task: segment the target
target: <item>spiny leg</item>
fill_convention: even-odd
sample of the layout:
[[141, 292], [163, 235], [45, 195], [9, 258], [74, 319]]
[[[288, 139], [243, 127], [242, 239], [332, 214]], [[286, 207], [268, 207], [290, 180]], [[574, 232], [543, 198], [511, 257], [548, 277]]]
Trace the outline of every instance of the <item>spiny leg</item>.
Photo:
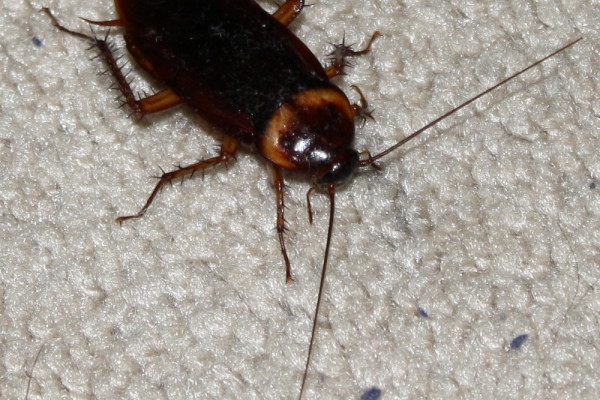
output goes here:
[[[135, 95], [132, 90], [129, 83], [123, 73], [117, 59], [114, 56], [106, 37], [102, 39], [71, 30], [61, 25], [48, 8], [41, 9], [49, 15], [55, 27], [64, 32], [74, 36], [88, 41], [98, 48], [116, 81], [119, 88], [125, 99], [125, 101], [132, 110], [136, 117], [140, 118], [147, 114], [158, 112], [174, 106], [181, 102], [180, 98], [170, 89], [166, 89], [141, 99], [136, 99]], [[120, 20], [102, 21], [90, 21], [84, 20], [95, 25], [108, 26], [121, 26]]]
[[105, 39], [94, 38], [95, 43], [100, 51], [114, 78], [120, 91], [124, 97], [125, 101], [137, 118], [141, 118], [145, 115], [165, 110], [181, 103], [180, 98], [170, 89], [164, 89], [154, 94], [141, 99], [137, 99], [130, 85], [122, 71], [121, 68], [113, 54], [109, 44]]
[[272, 16], [285, 26], [288, 26], [300, 13], [304, 6], [304, 0], [288, 0], [273, 13]]
[[344, 69], [348, 64], [345, 58], [351, 57], [360, 56], [368, 53], [371, 49], [372, 44], [377, 38], [381, 36], [380, 32], [376, 30], [370, 39], [366, 47], [358, 51], [351, 50], [352, 45], [345, 45], [345, 38], [343, 39], [341, 44], [335, 45], [333, 52], [329, 54], [329, 60], [331, 64], [325, 70], [325, 71], [329, 79], [344, 73]]
[[277, 204], [277, 231], [281, 250], [284, 260], [286, 268], [286, 283], [290, 283], [294, 281], [291, 275], [291, 267], [285, 245], [284, 234], [286, 229], [285, 226], [284, 211], [285, 207], [284, 200], [284, 195], [285, 185], [281, 169], [274, 165], [274, 184], [276, 192]]
[[154, 189], [148, 198], [144, 206], [137, 214], [119, 217], [115, 220], [120, 224], [124, 221], [129, 219], [142, 217], [145, 213], [157, 194], [166, 183], [179, 178], [183, 178], [183, 177], [219, 164], [229, 162], [234, 156], [238, 147], [238, 141], [226, 136], [218, 156], [189, 165], [163, 174], [160, 178]]

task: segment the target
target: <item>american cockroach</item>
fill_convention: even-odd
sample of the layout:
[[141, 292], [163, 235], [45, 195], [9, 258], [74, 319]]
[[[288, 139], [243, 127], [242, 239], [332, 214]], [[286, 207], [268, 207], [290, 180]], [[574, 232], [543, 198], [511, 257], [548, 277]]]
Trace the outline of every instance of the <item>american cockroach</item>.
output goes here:
[[302, 11], [305, 0], [288, 0], [270, 15], [253, 0], [115, 0], [118, 19], [107, 21], [87, 21], [92, 24], [110, 27], [121, 27], [128, 50], [140, 65], [165, 86], [163, 90], [142, 99], [135, 96], [106, 39], [75, 32], [60, 25], [46, 8], [55, 26], [61, 30], [89, 41], [98, 48], [127, 104], [139, 118], [183, 103], [202, 119], [225, 134], [220, 153], [216, 156], [163, 174], [138, 214], [118, 217], [118, 223], [143, 215], [165, 183], [232, 160], [241, 144], [249, 146], [269, 162], [273, 168], [277, 207], [276, 228], [286, 271], [286, 282], [292, 281], [291, 267], [284, 240], [284, 170], [295, 171], [304, 175], [313, 183], [306, 200], [315, 189], [326, 191], [330, 201], [328, 232], [309, 345], [298, 398], [302, 398], [309, 369], [326, 273], [334, 219], [336, 189], [348, 180], [358, 168], [376, 167], [376, 162], [437, 123], [512, 79], [576, 43], [577, 39], [491, 87], [444, 114], [385, 150], [374, 155], [366, 151], [360, 153], [353, 149], [355, 120], [370, 117], [366, 101], [358, 89], [361, 101], [353, 105], [331, 79], [343, 73], [347, 58], [367, 54], [379, 33], [375, 32], [364, 49], [357, 52], [344, 44], [337, 46], [327, 67], [323, 67], [316, 57], [287, 27]]

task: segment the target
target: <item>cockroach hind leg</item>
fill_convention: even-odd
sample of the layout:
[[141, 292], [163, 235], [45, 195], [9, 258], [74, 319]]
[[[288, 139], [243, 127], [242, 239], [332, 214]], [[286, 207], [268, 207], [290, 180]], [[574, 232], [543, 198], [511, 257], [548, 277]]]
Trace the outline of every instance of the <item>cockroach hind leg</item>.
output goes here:
[[336, 76], [344, 74], [344, 68], [350, 64], [345, 60], [349, 57], [361, 56], [370, 52], [372, 44], [376, 39], [382, 35], [379, 31], [375, 31], [366, 46], [361, 50], [356, 51], [352, 50], [352, 45], [345, 45], [345, 33], [341, 44], [333, 44], [334, 50], [329, 55], [328, 61], [330, 65], [324, 69], [330, 79]]
[[305, 0], [288, 0], [283, 4], [271, 15], [281, 23], [287, 27], [301, 12], [305, 5]]
[[[95, 36], [84, 34], [67, 28], [60, 24], [49, 8], [42, 8], [42, 11], [46, 13], [51, 19], [53, 25], [61, 31], [82, 39], [92, 42], [92, 47], [96, 47], [99, 51], [114, 78], [116, 82], [117, 86], [124, 98], [124, 102], [129, 106], [135, 116], [141, 119], [145, 115], [165, 110], [182, 102], [177, 95], [170, 89], [166, 89], [152, 95], [142, 98], [136, 97], [126, 76], [123, 72], [118, 62], [119, 58], [114, 56], [113, 49], [108, 39], [108, 34], [102, 39]], [[82, 19], [91, 24], [96, 25], [112, 27], [121, 25], [121, 20], [97, 21], [93, 21], [83, 18]]]
[[110, 45], [106, 40], [96, 39], [96, 44], [117, 84], [118, 88], [123, 96], [125, 102], [132, 111], [135, 116], [140, 119], [145, 115], [165, 110], [178, 104], [182, 101], [171, 89], [165, 89], [154, 94], [143, 98], [137, 98], [132, 89], [127, 77], [123, 72], [118, 62], [118, 58], [115, 57]]
[[150, 95], [144, 94], [144, 97], [136, 99], [136, 107], [142, 110], [143, 114], [142, 116], [148, 114], [157, 112], [162, 111], [175, 106], [181, 103], [181, 99], [170, 89], [167, 88], [155, 93]]
[[233, 159], [238, 147], [239, 143], [238, 141], [230, 137], [226, 137], [222, 145], [220, 154], [218, 156], [203, 160], [187, 166], [178, 167], [178, 168], [172, 171], [164, 173], [159, 177], [159, 181], [155, 186], [142, 209], [136, 214], [117, 217], [116, 222], [120, 224], [129, 219], [139, 218], [143, 216], [157, 195], [165, 184], [173, 181], [179, 178], [183, 178], [188, 175], [191, 175], [197, 171], [202, 171], [210, 167], [225, 163]]

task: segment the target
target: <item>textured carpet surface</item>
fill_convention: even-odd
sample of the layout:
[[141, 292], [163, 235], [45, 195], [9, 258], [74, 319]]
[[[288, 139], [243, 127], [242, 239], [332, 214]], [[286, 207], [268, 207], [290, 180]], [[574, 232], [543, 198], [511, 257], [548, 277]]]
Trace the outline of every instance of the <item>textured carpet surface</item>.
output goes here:
[[[305, 399], [358, 399], [371, 387], [382, 389], [381, 399], [597, 398], [600, 387], [600, 116], [600, 14], [598, 1], [540, 1], [316, 0], [290, 27], [323, 61], [335, 41], [364, 44], [376, 29], [383, 33], [370, 54], [352, 62], [352, 68], [336, 82], [356, 101], [352, 83], [360, 87], [376, 112], [357, 133], [356, 148], [380, 151], [449, 109], [577, 37], [585, 37], [577, 45], [450, 118], [381, 162], [382, 172], [366, 169], [338, 194], [330, 267]], [[25, 0], [0, 3], [0, 398], [9, 399], [29, 399], [296, 399], [305, 360], [324, 247], [328, 208], [326, 196], [313, 195], [314, 225], [308, 224], [305, 194], [310, 185], [300, 177], [289, 177], [287, 195], [288, 247], [296, 283], [285, 285], [283, 264], [275, 232], [275, 198], [265, 161], [241, 151], [236, 162], [163, 191], [144, 218], [118, 225], [113, 220], [142, 206], [161, 170], [214, 155], [220, 138], [206, 134], [189, 111], [181, 108], [135, 121], [120, 107], [109, 76], [97, 74], [104, 68], [84, 42], [58, 32], [38, 9], [49, 6], [66, 26], [88, 33], [90, 28], [79, 18], [112, 19], [117, 16], [110, 0]], [[150, 87], [132, 64], [136, 89], [149, 91]], [[521, 346], [512, 340], [528, 334]], [[112, 29], [118, 47], [119, 29]]]

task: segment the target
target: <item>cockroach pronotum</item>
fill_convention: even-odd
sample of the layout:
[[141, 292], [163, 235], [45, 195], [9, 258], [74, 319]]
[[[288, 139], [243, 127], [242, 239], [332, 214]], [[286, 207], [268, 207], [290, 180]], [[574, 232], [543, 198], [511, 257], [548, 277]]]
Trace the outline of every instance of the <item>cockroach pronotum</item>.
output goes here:
[[326, 273], [335, 211], [335, 191], [359, 168], [376, 167], [376, 162], [442, 120], [512, 79], [578, 42], [579, 38], [496, 84], [432, 121], [387, 149], [373, 155], [367, 151], [360, 153], [353, 149], [355, 120], [370, 117], [366, 102], [358, 89], [361, 101], [353, 105], [331, 79], [343, 73], [347, 58], [368, 53], [373, 42], [380, 34], [376, 32], [363, 50], [356, 51], [343, 44], [336, 47], [330, 64], [324, 68], [314, 55], [287, 27], [302, 11], [305, 0], [288, 0], [271, 15], [253, 0], [115, 0], [118, 19], [107, 21], [87, 21], [92, 24], [109, 27], [121, 27], [128, 50], [141, 66], [166, 86], [163, 90], [144, 98], [135, 96], [106, 39], [73, 31], [64, 27], [45, 9], [58, 29], [89, 41], [98, 48], [115, 80], [126, 103], [138, 118], [185, 103], [202, 119], [215, 127], [225, 135], [219, 155], [163, 174], [138, 214], [119, 217], [118, 222], [142, 216], [165, 183], [232, 160], [241, 144], [251, 146], [273, 166], [277, 206], [277, 233], [286, 271], [286, 282], [292, 282], [291, 267], [284, 242], [284, 170], [296, 171], [308, 177], [312, 183], [307, 200], [314, 189], [325, 191], [330, 199], [329, 222], [319, 288], [313, 318], [309, 345], [298, 397], [302, 398], [308, 374]]

